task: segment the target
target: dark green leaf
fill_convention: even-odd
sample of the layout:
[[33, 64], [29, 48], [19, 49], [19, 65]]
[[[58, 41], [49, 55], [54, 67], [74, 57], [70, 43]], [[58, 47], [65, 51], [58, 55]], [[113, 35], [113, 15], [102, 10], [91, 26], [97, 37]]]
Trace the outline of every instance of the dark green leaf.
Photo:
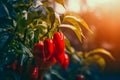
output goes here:
[[9, 17], [9, 12], [7, 8], [4, 3], [0, 2], [0, 18], [5, 18]]
[[55, 21], [55, 15], [54, 11], [51, 7], [47, 7], [48, 11], [48, 16], [47, 14], [48, 18], [47, 20], [48, 24], [49, 24], [51, 25], [48, 25], [52, 27]]
[[31, 53], [30, 49], [29, 49], [21, 43], [20, 44], [24, 54], [28, 55], [29, 57], [33, 57], [32, 53]]
[[11, 41], [13, 36], [8, 33], [4, 32], [5, 33], [0, 34], [0, 52], [2, 52], [8, 45]]

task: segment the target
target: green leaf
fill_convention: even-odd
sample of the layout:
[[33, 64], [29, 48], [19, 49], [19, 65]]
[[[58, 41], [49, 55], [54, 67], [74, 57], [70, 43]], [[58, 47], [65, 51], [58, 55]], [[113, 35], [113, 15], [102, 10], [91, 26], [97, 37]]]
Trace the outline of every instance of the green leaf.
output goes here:
[[4, 3], [0, 2], [0, 18], [5, 18], [9, 17], [9, 13], [8, 9], [5, 5]]
[[21, 60], [20, 64], [23, 65], [24, 65], [24, 64], [27, 60], [29, 58], [28, 55], [22, 54], [21, 54], [20, 58], [21, 56]]
[[72, 47], [69, 40], [65, 37], [65, 44], [66, 48], [70, 53], [74, 53], [75, 51]]
[[56, 2], [60, 4], [64, 7], [65, 7], [64, 2], [64, 0], [55, 0]]
[[36, 7], [31, 6], [29, 9], [28, 18], [29, 19], [29, 17], [33, 17], [31, 18], [30, 19], [36, 19], [40, 18], [44, 20], [46, 19], [48, 14], [47, 11], [47, 7], [43, 5], [39, 5], [39, 6], [35, 8]]
[[28, 54], [30, 56], [28, 57], [33, 57], [33, 56], [30, 50], [25, 46], [21, 43], [22, 44], [20, 44], [24, 54]]
[[59, 20], [59, 18], [55, 18], [55, 21], [53, 26], [56, 28], [60, 23]]
[[114, 58], [109, 51], [106, 50], [101, 48], [97, 48], [99, 49], [96, 49], [86, 53], [85, 56], [86, 58], [92, 55], [95, 55], [99, 53], [106, 55], [113, 60], [116, 60]]
[[102, 56], [98, 55], [93, 55], [95, 56], [90, 56], [86, 58], [85, 63], [88, 67], [89, 66], [96, 63], [97, 64], [98, 64], [102, 71], [104, 69], [106, 64], [105, 60]]
[[39, 0], [34, 0], [32, 4], [32, 7], [36, 8], [44, 4]]
[[58, 71], [51, 69], [50, 71], [52, 75], [53, 75], [59, 80], [65, 80], [58, 72]]
[[82, 41], [82, 35], [83, 35], [81, 30], [77, 29], [75, 26], [68, 24], [62, 24], [58, 27], [70, 28], [69, 29], [73, 30], [80, 41], [81, 43]]
[[47, 24], [50, 24], [48, 26], [52, 27], [55, 21], [55, 14], [53, 8], [49, 7], [47, 7], [48, 12], [47, 19]]
[[[76, 15], [72, 14], [65, 14], [64, 20], [66, 20], [72, 23], [73, 24], [73, 23], [76, 24], [78, 23], [74, 23], [75, 21], [82, 25], [82, 26], [90, 32], [93, 33], [87, 24], [83, 19]], [[73, 21], [74, 22], [72, 22], [72, 21]]]
[[83, 26], [85, 28], [91, 33], [93, 33], [87, 24], [83, 19], [79, 19], [81, 20], [79, 21]]
[[72, 57], [73, 60], [74, 58], [74, 61], [81, 63], [82, 63], [79, 57], [75, 54], [73, 54]]
[[10, 43], [13, 39], [13, 35], [9, 33], [5, 32], [1, 32], [0, 35], [0, 52], [4, 51], [4, 50]]
[[[74, 18], [72, 18], [73, 16], [69, 17], [65, 16], [63, 20], [63, 23], [68, 22], [73, 25], [76, 29], [74, 29], [75, 31], [74, 32], [75, 32], [75, 34], [76, 34], [81, 43], [82, 42], [82, 36], [83, 36], [83, 34], [82, 31], [78, 22], [77, 22], [77, 20], [75, 20]], [[77, 29], [77, 30], [76, 30]]]

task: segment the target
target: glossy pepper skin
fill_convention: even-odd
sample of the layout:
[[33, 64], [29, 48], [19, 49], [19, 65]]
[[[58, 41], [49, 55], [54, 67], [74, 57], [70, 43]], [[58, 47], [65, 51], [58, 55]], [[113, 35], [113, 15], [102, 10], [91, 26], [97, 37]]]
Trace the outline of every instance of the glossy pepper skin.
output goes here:
[[53, 41], [55, 45], [54, 55], [59, 64], [62, 65], [64, 62], [64, 53], [65, 45], [64, 40], [64, 36], [62, 32], [55, 32], [53, 36]]
[[42, 68], [47, 69], [48, 69], [53, 65], [56, 63], [56, 59], [52, 56], [49, 60], [45, 60], [47, 61], [42, 65]]
[[69, 64], [69, 58], [68, 54], [65, 53], [64, 56], [64, 63], [61, 65], [64, 70], [66, 70], [68, 68]]
[[54, 52], [54, 44], [52, 39], [48, 38], [47, 37], [44, 41], [44, 48], [45, 58], [48, 60], [51, 58]]
[[35, 44], [33, 48], [33, 53], [35, 54], [33, 54], [35, 58], [35, 60], [39, 69], [42, 68], [47, 69], [51, 66], [56, 63], [56, 61], [58, 62], [61, 67], [65, 70], [68, 68], [69, 62], [69, 58], [67, 54], [65, 54], [65, 49], [64, 51], [65, 47], [64, 36], [62, 32], [55, 32], [53, 36], [53, 39], [47, 38], [43, 41]]
[[38, 67], [34, 67], [32, 74], [31, 78], [32, 76], [32, 80], [38, 80], [38, 75], [39, 71]]
[[55, 32], [53, 38], [54, 44], [55, 42], [55, 47], [58, 53], [57, 55], [59, 55], [64, 52], [65, 46], [64, 40], [64, 36], [62, 32]]
[[44, 58], [44, 44], [41, 40], [41, 42], [36, 43], [33, 48], [34, 57], [35, 56], [39, 56], [40, 58]]

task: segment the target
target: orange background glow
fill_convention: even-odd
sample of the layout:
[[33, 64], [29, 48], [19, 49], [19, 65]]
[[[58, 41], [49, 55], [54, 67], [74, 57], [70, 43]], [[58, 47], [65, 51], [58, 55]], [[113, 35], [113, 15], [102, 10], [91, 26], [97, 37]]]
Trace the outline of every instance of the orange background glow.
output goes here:
[[[68, 11], [72, 11], [80, 15], [88, 24], [93, 31], [94, 33], [94, 35], [92, 35], [88, 33], [86, 37], [87, 37], [87, 40], [85, 41], [87, 45], [87, 48], [85, 49], [91, 50], [100, 47], [104, 48], [110, 51], [112, 54], [116, 59], [116, 61], [107, 60], [107, 66], [106, 70], [110, 71], [111, 72], [120, 72], [120, 4], [120, 0], [68, 0], [68, 5], [67, 3], [68, 9], [67, 7]], [[72, 43], [75, 44], [77, 50], [81, 50], [81, 47], [79, 47], [79, 44], [78, 44]], [[75, 42], [77, 43], [77, 41]]]

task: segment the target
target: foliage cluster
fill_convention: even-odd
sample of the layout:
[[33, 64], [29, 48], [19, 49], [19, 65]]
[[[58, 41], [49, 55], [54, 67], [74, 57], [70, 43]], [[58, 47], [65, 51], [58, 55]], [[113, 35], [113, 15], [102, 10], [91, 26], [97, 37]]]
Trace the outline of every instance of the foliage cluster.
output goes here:
[[[65, 14], [59, 14], [55, 12], [53, 7], [49, 6], [54, 4], [54, 3], [48, 0], [33, 0], [35, 1], [29, 0], [1, 0], [0, 3], [0, 80], [18, 80], [22, 79], [23, 80], [27, 80], [25, 76], [26, 76], [27, 70], [29, 65], [34, 64], [35, 64], [32, 49], [35, 43], [45, 39], [47, 36], [52, 37], [54, 33], [55, 32], [59, 30], [60, 32], [62, 27], [63, 28], [67, 29], [73, 30], [81, 43], [84, 35], [82, 31], [81, 27], [83, 27], [91, 33], [92, 33], [85, 21], [79, 16], [70, 12], [66, 12]], [[59, 79], [63, 80], [68, 79], [74, 80], [77, 74], [81, 74], [85, 75], [88, 80], [94, 80], [93, 74], [94, 76], [98, 70], [99, 71], [104, 68], [105, 64], [105, 59], [101, 56], [94, 53], [103, 53], [108, 56], [112, 59], [114, 59], [109, 52], [103, 49], [99, 48], [89, 52], [77, 51], [75, 51], [73, 47], [70, 45], [69, 38], [68, 40], [66, 36], [65, 38], [65, 43], [66, 47], [65, 52], [69, 55], [70, 59], [70, 63], [69, 67], [67, 71], [62, 71], [60, 67], [56, 64], [49, 69], [46, 73], [45, 75], [45, 79], [49, 79], [54, 80]], [[7, 69], [6, 66], [11, 65], [15, 61], [17, 66], [22, 66], [23, 68], [22, 75], [18, 74], [18, 71]], [[64, 6], [64, 0], [53, 0], [60, 4]], [[81, 24], [82, 26], [79, 25]]]

